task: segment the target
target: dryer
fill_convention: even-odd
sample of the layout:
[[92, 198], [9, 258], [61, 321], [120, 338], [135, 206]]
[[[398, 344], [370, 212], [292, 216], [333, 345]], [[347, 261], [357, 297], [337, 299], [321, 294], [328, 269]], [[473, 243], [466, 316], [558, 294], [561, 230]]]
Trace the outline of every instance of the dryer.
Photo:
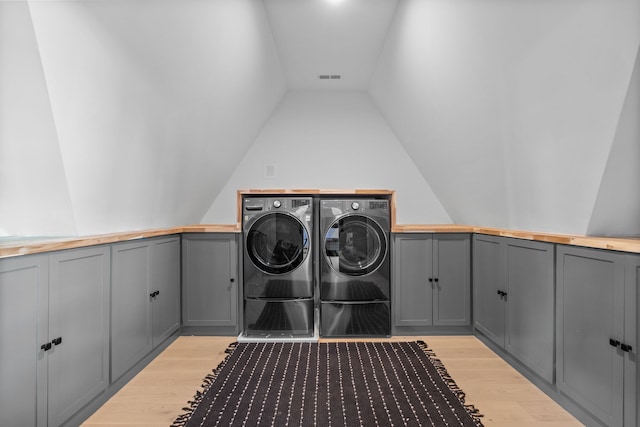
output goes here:
[[255, 197], [244, 196], [243, 201], [243, 235], [244, 239], [243, 272], [244, 310], [243, 335], [248, 336], [275, 338], [282, 338], [300, 336], [312, 336], [314, 332], [314, 282], [312, 249], [313, 199], [309, 197], [287, 197], [283, 196]]
[[389, 200], [372, 198], [351, 198], [320, 200], [319, 217], [320, 231], [319, 268], [320, 336], [390, 336], [390, 217]]

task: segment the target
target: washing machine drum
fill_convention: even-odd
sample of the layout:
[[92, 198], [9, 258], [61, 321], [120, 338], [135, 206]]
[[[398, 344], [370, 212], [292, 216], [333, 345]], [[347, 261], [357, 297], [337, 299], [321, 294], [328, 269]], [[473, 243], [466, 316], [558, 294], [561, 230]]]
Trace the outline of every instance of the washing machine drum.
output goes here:
[[336, 220], [329, 228], [325, 236], [324, 247], [325, 259], [334, 271], [351, 276], [362, 276], [376, 271], [383, 262], [387, 253], [387, 238], [385, 233], [376, 221], [365, 216], [357, 215], [349, 215]]
[[303, 263], [309, 251], [309, 235], [304, 225], [296, 217], [283, 213], [272, 213], [260, 217], [249, 229], [246, 239], [246, 248], [249, 258], [256, 267], [264, 272], [272, 274], [283, 274], [293, 271]]

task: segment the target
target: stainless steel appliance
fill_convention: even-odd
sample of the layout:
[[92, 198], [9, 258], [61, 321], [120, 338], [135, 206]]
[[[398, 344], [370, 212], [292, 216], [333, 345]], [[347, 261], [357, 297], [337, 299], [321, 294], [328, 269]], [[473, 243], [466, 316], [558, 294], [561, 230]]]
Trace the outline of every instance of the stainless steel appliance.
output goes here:
[[313, 221], [313, 201], [311, 197], [298, 197], [275, 196], [271, 197], [243, 197], [243, 221], [244, 253], [243, 260], [244, 320], [243, 335], [250, 337], [283, 338], [301, 336], [312, 336], [314, 332], [314, 282], [311, 233]]
[[320, 308], [320, 336], [390, 336], [390, 252], [389, 248], [390, 214], [388, 199], [365, 198], [323, 200], [319, 200], [320, 248], [319, 254], [320, 274], [319, 296]]

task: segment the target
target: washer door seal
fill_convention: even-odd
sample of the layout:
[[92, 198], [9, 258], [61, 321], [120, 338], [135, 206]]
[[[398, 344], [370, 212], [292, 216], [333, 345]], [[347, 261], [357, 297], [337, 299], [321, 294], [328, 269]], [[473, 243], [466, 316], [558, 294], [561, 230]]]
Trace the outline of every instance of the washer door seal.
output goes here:
[[387, 236], [376, 221], [368, 217], [360, 215], [346, 215], [334, 221], [325, 234], [324, 247], [324, 255], [327, 262], [335, 272], [351, 276], [361, 276], [369, 274], [377, 270], [383, 262], [387, 253]]
[[248, 256], [256, 267], [264, 272], [272, 274], [283, 274], [293, 271], [303, 263], [309, 251], [309, 235], [303, 224], [294, 216], [284, 213], [269, 213], [259, 218], [249, 229], [246, 239], [246, 248]]

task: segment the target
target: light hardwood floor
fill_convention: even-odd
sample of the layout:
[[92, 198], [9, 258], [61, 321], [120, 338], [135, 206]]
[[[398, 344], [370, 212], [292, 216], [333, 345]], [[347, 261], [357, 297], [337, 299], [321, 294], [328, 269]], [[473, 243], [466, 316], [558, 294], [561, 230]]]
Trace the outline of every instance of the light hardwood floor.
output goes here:
[[[393, 337], [388, 340], [424, 340], [443, 363], [454, 380], [467, 395], [466, 402], [474, 405], [484, 415], [483, 424], [488, 427], [528, 427], [532, 426], [549, 427], [581, 426], [581, 424], [473, 336], [429, 336], [425, 337]], [[225, 350], [229, 344], [235, 341], [235, 337], [204, 337], [184, 336], [179, 338], [95, 413], [83, 425], [89, 427], [122, 426], [169, 426], [200, 387], [203, 379], [226, 355]]]

